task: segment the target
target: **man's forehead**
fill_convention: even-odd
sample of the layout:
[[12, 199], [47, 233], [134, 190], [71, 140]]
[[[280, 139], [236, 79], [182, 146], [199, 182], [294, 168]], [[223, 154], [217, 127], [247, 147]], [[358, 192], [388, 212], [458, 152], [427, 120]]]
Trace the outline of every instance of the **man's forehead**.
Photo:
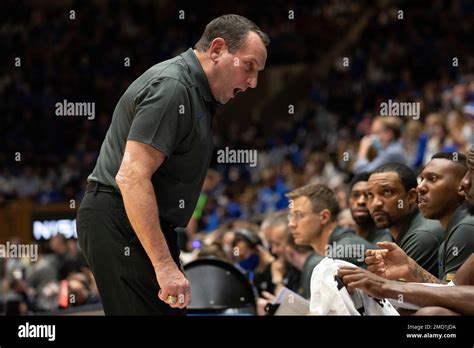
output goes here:
[[303, 208], [307, 206], [311, 206], [311, 202], [309, 198], [305, 196], [301, 196], [292, 200], [294, 210], [295, 209]]
[[280, 240], [284, 239], [286, 231], [287, 226], [283, 224], [279, 224], [281, 225], [274, 226], [271, 232], [271, 238], [276, 241], [280, 241]]
[[248, 34], [243, 48], [239, 49], [236, 53], [240, 53], [242, 59], [249, 60], [253, 60], [260, 70], [264, 69], [267, 56], [267, 50], [262, 40], [258, 34], [252, 31], [248, 33]]
[[368, 182], [366, 181], [357, 181], [352, 187], [352, 192], [354, 191], [365, 190], [367, 188], [368, 184]]
[[369, 177], [368, 184], [369, 187], [374, 185], [375, 184], [379, 185], [390, 184], [400, 184], [400, 180], [398, 174], [394, 172], [388, 172], [384, 173], [377, 173], [373, 174]]
[[457, 165], [457, 164], [448, 159], [440, 158], [437, 158], [430, 160], [425, 167], [420, 175], [424, 175], [429, 172], [430, 173], [434, 173], [440, 175], [450, 174], [453, 170], [453, 167]]

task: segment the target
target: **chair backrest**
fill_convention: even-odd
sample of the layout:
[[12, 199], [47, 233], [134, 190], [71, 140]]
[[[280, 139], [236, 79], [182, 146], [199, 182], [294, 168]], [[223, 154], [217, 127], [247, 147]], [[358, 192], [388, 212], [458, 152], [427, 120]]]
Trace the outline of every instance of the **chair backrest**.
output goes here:
[[191, 301], [187, 308], [189, 310], [200, 310], [221, 311], [231, 308], [255, 308], [255, 297], [252, 286], [246, 277], [235, 267], [231, 264], [221, 260], [213, 258], [203, 258], [191, 262], [184, 266], [185, 273], [190, 283], [191, 289]]

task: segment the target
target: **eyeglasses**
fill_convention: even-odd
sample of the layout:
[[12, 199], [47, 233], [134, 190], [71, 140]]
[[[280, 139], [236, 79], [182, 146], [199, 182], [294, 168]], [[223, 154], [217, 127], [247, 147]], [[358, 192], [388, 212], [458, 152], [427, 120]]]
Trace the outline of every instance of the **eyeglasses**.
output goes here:
[[307, 215], [318, 213], [320, 212], [306, 212], [296, 211], [293, 213], [288, 213], [287, 216], [289, 222], [293, 220], [296, 222], [300, 221], [303, 218]]

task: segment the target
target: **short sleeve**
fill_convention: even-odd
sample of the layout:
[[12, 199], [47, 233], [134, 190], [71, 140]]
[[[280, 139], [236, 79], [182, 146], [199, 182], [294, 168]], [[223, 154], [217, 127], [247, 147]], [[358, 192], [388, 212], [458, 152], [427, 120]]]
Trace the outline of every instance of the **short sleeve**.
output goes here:
[[135, 98], [135, 113], [127, 139], [134, 140], [150, 145], [162, 152], [169, 158], [179, 142], [179, 136], [181, 129], [184, 125], [187, 113], [190, 107], [188, 92], [186, 87], [176, 79], [163, 79], [151, 83], [138, 92]]
[[426, 270], [438, 277], [438, 251], [440, 244], [433, 232], [430, 231], [418, 230], [410, 236], [410, 238], [403, 243], [404, 244], [399, 246], [404, 250], [404, 252]]
[[454, 275], [474, 251], [474, 239], [473, 226], [465, 224], [459, 226], [449, 240], [446, 248], [444, 273], [443, 278], [448, 281], [453, 279]]

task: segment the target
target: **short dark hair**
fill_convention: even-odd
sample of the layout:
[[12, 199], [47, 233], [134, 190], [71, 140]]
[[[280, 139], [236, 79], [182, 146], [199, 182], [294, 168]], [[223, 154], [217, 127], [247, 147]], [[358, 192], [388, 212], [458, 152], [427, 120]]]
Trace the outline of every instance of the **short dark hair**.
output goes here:
[[307, 197], [310, 199], [313, 210], [313, 212], [317, 212], [327, 208], [331, 213], [331, 221], [336, 220], [338, 215], [340, 211], [340, 207], [335, 193], [330, 188], [325, 185], [319, 184], [310, 184], [305, 186], [298, 188], [286, 194], [289, 199], [294, 199], [300, 197]]
[[400, 180], [406, 192], [410, 191], [412, 189], [416, 188], [418, 184], [417, 178], [415, 173], [412, 169], [401, 163], [394, 163], [388, 163], [380, 166], [373, 171], [372, 174], [394, 172], [398, 174]]
[[371, 173], [367, 172], [362, 172], [357, 174], [352, 178], [352, 179], [349, 186], [349, 192], [351, 192], [353, 187], [357, 182], [364, 181], [368, 181], [369, 178]]
[[202, 36], [195, 45], [195, 49], [199, 51], [207, 51], [215, 38], [220, 37], [224, 39], [230, 53], [233, 53], [243, 46], [248, 33], [248, 32], [252, 31], [259, 35], [265, 46], [268, 46], [270, 42], [268, 35], [263, 32], [254, 22], [242, 16], [233, 14], [226, 14], [214, 19], [209, 23], [207, 25]]
[[466, 161], [466, 157], [464, 154], [457, 152], [438, 152], [431, 157], [431, 159], [446, 159], [459, 164], [467, 168]]
[[457, 152], [438, 152], [431, 157], [431, 160], [436, 159], [444, 159], [448, 160], [457, 165], [458, 165], [459, 170], [459, 174], [460, 176], [464, 176], [469, 169], [467, 165], [467, 159], [465, 155]]
[[262, 243], [260, 237], [249, 230], [245, 229], [239, 229], [235, 231], [234, 232], [233, 247], [237, 247], [236, 246], [240, 241], [244, 241], [249, 247], [253, 249], [257, 248], [258, 245], [262, 245]]

